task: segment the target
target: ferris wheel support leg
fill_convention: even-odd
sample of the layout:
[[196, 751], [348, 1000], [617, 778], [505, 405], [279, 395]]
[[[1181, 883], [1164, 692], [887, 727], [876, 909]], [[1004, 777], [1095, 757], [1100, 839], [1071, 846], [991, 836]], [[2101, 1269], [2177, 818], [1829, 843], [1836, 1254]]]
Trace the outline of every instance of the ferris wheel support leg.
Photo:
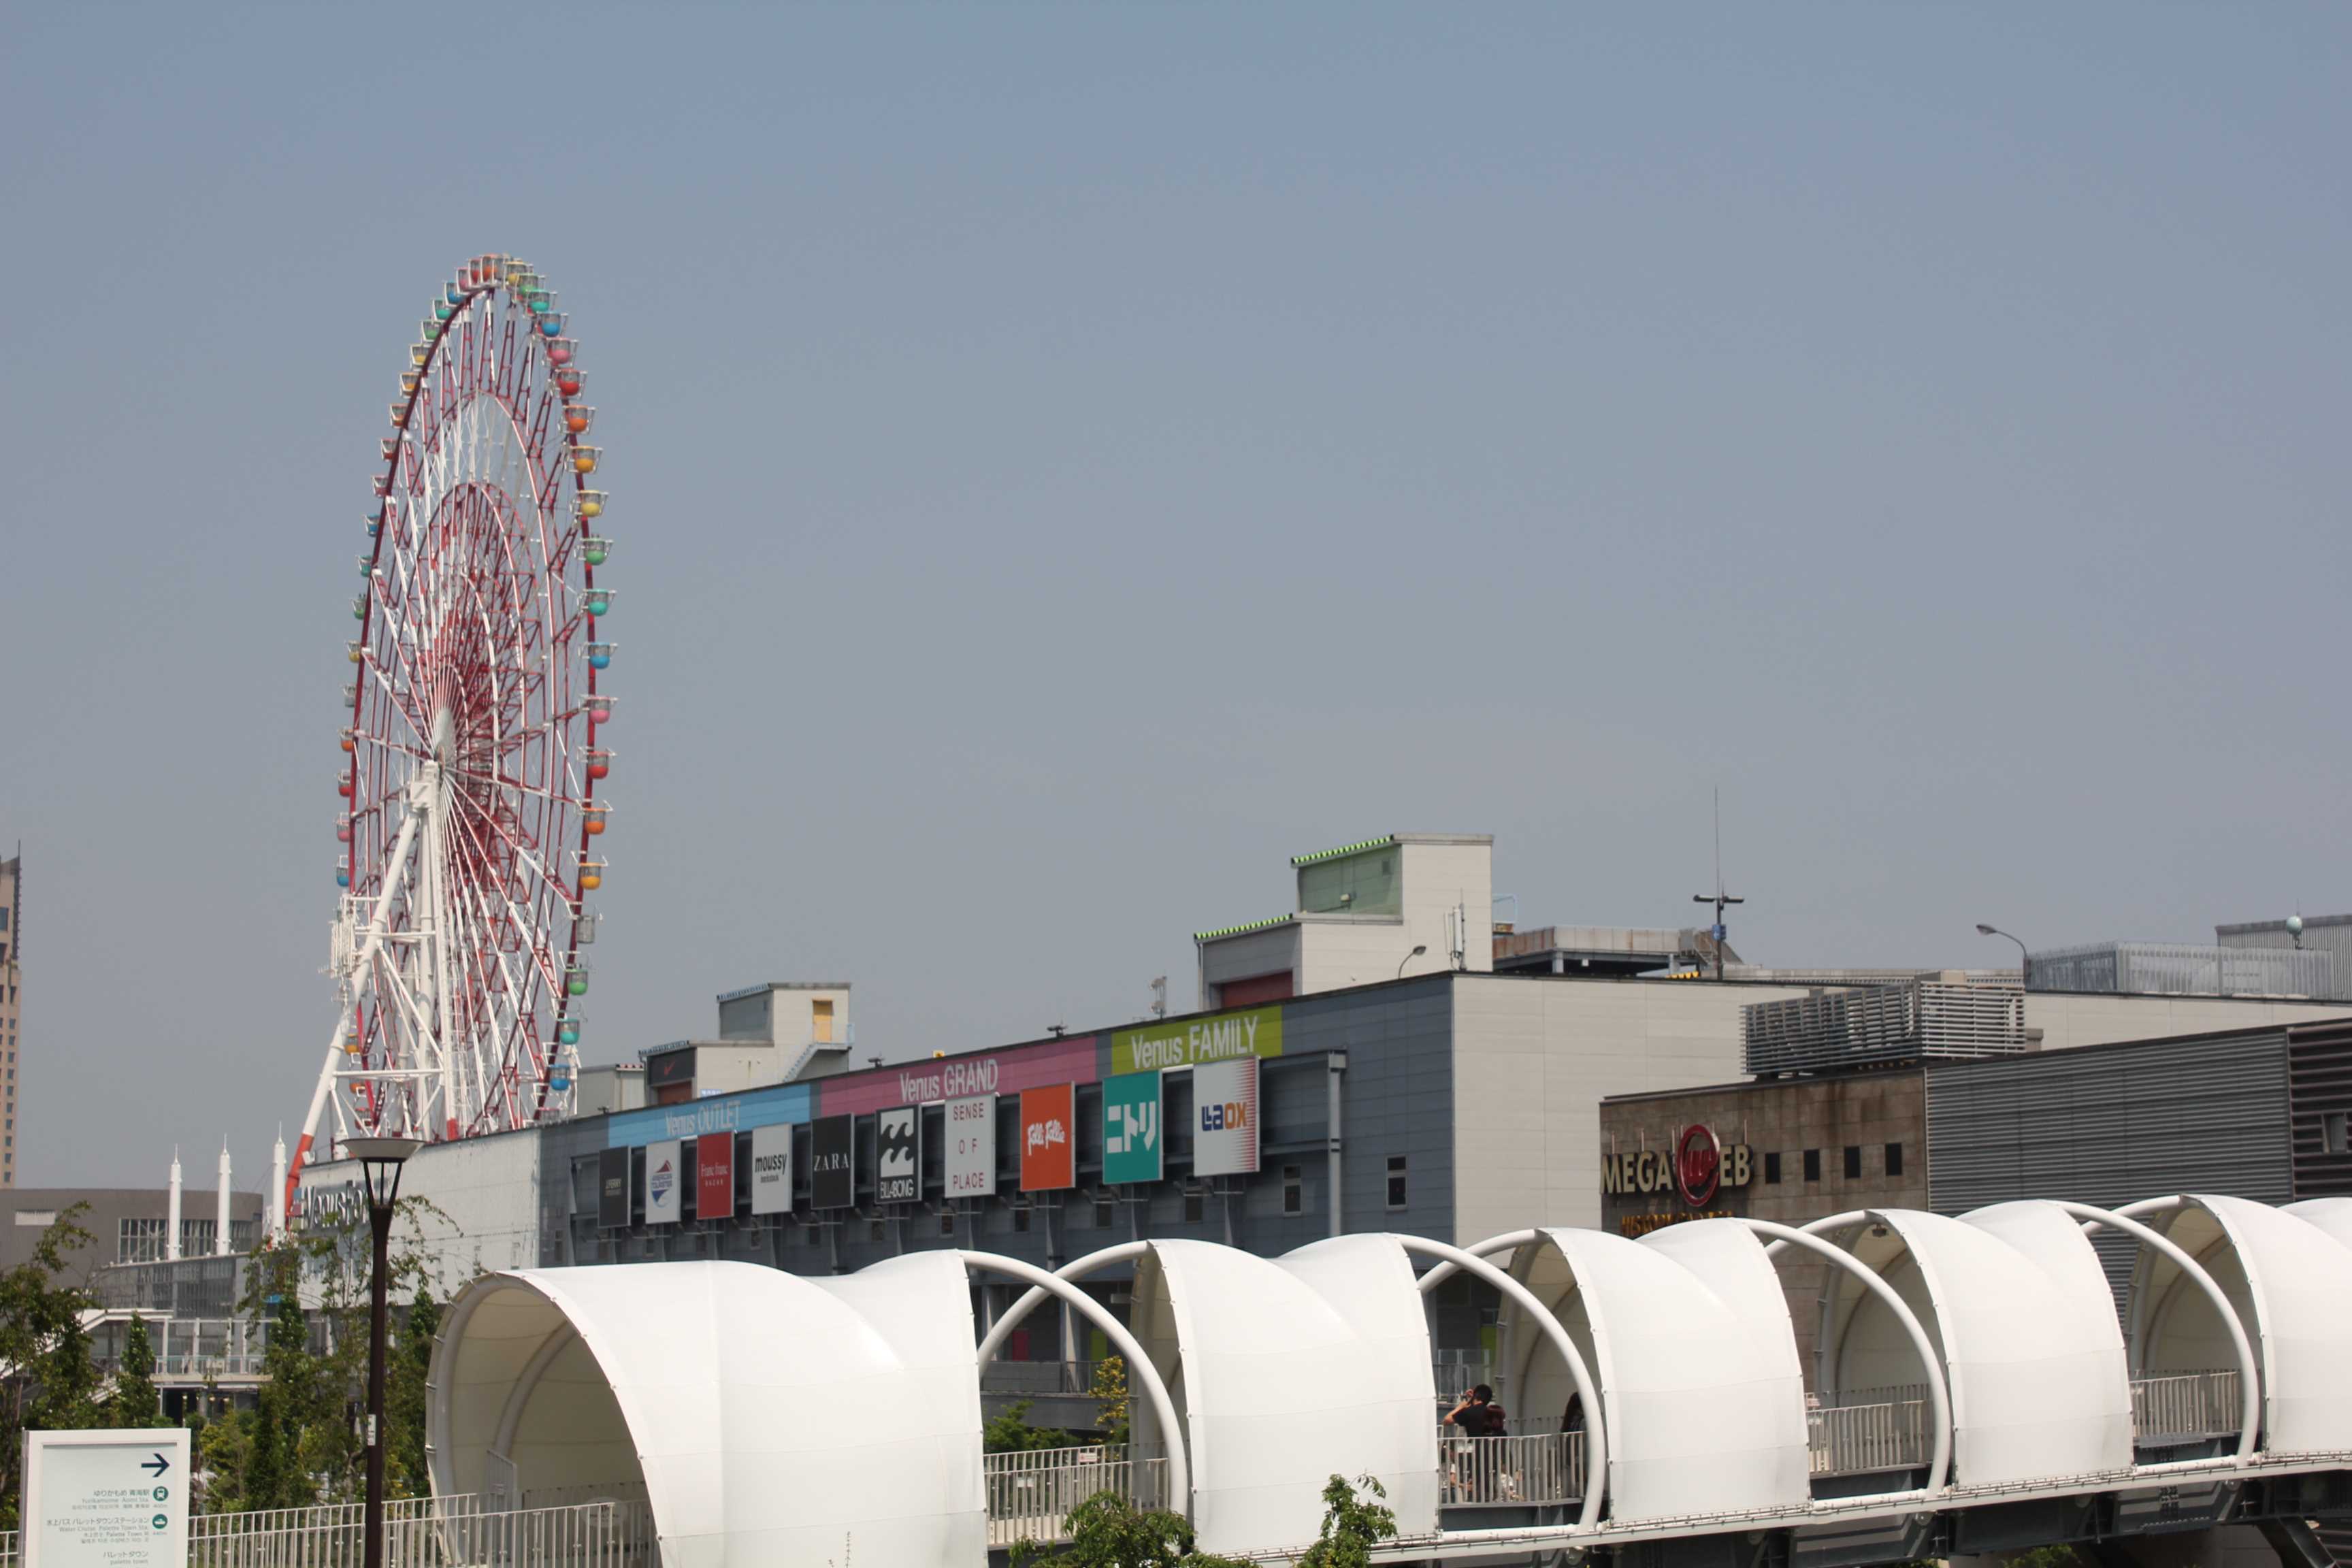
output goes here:
[[[285, 1200], [290, 1214], [301, 1171], [306, 1163], [333, 1089], [337, 1067], [345, 1037], [353, 1020], [354, 1004], [348, 994], [328, 1044], [322, 1067], [287, 1175]], [[384, 921], [404, 879], [417, 825], [417, 815], [411, 813], [404, 818], [392, 852], [385, 883], [376, 900], [361, 947], [352, 967], [355, 973], [367, 969], [385, 936]]]

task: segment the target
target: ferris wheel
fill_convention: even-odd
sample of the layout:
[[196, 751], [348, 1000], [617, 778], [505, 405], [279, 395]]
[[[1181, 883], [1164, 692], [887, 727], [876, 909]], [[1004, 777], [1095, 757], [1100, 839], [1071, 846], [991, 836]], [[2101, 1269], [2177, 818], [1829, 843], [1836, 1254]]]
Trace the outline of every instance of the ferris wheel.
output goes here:
[[577, 346], [545, 279], [520, 258], [490, 254], [468, 259], [436, 296], [401, 374], [366, 526], [337, 779], [340, 896], [330, 955], [340, 1010], [293, 1163], [298, 1173], [331, 1110], [333, 1135], [449, 1140], [514, 1129], [571, 1113], [596, 914], [587, 901], [606, 869], [596, 852], [612, 808], [597, 795], [613, 764], [600, 736], [615, 706], [599, 682], [614, 649], [599, 633], [614, 595], [596, 577], [613, 545], [598, 531], [605, 505]]

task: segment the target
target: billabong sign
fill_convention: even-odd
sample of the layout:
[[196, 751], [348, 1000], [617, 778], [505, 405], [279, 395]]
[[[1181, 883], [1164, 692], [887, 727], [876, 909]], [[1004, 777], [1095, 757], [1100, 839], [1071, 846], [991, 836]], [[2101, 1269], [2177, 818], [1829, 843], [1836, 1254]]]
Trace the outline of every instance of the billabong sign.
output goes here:
[[883, 1203], [911, 1203], [919, 1201], [920, 1194], [919, 1141], [919, 1110], [914, 1105], [881, 1112], [877, 1117], [877, 1201]]

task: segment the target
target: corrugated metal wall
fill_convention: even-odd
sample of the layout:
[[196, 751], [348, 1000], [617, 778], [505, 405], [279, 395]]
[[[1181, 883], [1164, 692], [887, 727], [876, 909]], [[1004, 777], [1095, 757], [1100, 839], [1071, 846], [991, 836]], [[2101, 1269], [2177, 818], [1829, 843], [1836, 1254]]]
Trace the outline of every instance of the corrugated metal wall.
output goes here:
[[[2213, 1192], [2280, 1205], [2293, 1197], [2285, 1029], [2271, 1028], [2072, 1049], [1986, 1062], [1934, 1064], [1928, 1068], [1927, 1096], [1930, 1204], [1937, 1213], [1957, 1214], [1985, 1205], [2025, 1197], [2063, 1197], [2103, 1206], [2182, 1191]], [[2102, 1235], [2098, 1248], [2119, 1291], [2128, 1278], [2134, 1251], [2126, 1239]]]
[[2287, 1030], [2290, 1092], [2293, 1120], [2294, 1194], [2297, 1199], [2352, 1194], [2352, 1151], [2330, 1151], [2324, 1121], [2329, 1115], [2352, 1117], [2352, 1018], [2293, 1026]]

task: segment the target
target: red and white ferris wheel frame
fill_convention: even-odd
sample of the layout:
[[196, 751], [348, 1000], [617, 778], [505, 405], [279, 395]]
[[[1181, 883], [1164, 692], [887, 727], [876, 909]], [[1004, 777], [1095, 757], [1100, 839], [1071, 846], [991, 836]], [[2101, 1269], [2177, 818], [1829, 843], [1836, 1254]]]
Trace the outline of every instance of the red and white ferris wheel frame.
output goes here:
[[610, 809], [593, 792], [611, 766], [598, 736], [614, 706], [597, 682], [613, 647], [597, 637], [612, 595], [594, 577], [611, 545], [595, 532], [604, 507], [576, 346], [543, 279], [518, 258], [474, 257], [441, 291], [403, 374], [368, 529], [342, 743], [340, 900], [332, 961], [341, 1005], [289, 1179], [289, 1195], [331, 1106], [337, 1134], [449, 1140], [520, 1128], [571, 1113], [588, 973], [578, 949], [593, 940], [595, 916], [584, 900], [603, 879], [594, 847]]

